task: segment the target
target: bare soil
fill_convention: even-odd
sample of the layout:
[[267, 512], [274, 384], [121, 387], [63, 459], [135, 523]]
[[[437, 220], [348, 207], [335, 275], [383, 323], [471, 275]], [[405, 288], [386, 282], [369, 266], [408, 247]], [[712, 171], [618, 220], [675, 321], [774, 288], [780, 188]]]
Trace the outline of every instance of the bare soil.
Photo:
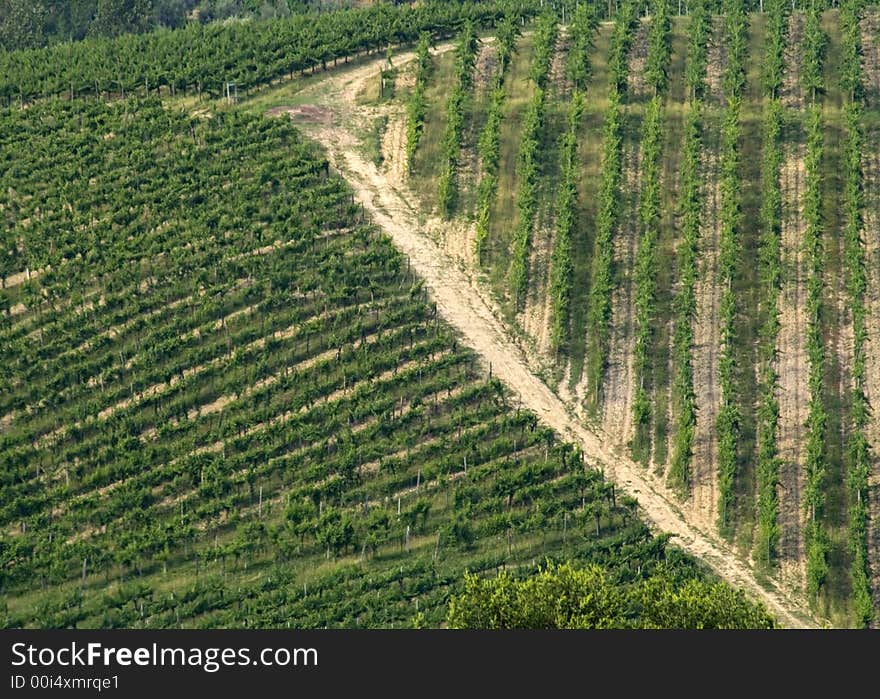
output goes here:
[[[777, 447], [780, 460], [779, 475], [780, 575], [785, 583], [795, 588], [801, 587], [805, 572], [803, 531], [804, 515], [801, 505], [801, 496], [804, 486], [804, 442], [809, 403], [809, 365], [806, 346], [807, 319], [806, 314], [806, 279], [803, 268], [803, 242], [804, 232], [802, 192], [805, 174], [805, 149], [802, 143], [794, 146], [787, 142], [780, 173], [783, 208], [781, 247], [783, 283], [778, 305], [780, 326], [777, 342], [777, 396], [780, 412], [777, 435]], [[800, 82], [803, 47], [804, 18], [799, 12], [789, 16], [788, 39], [786, 46], [784, 82], [781, 97], [784, 106], [800, 112], [805, 108], [805, 96]]]
[[880, 106], [880, 10], [876, 7], [866, 8], [861, 22], [862, 44], [862, 64], [864, 72], [864, 81], [869, 105], [876, 109]]
[[552, 92], [563, 99], [571, 93], [572, 87], [570, 78], [567, 70], [567, 66], [570, 44], [570, 38], [566, 27], [561, 27], [557, 37], [552, 60], [548, 79], [548, 83]]
[[487, 94], [491, 88], [496, 74], [499, 68], [497, 47], [494, 43], [490, 43], [483, 41], [477, 54], [474, 70], [474, 82], [475, 94], [479, 96]]
[[706, 78], [707, 96], [710, 101], [717, 104], [724, 105], [725, 101], [723, 87], [723, 74], [726, 64], [726, 49], [723, 43], [723, 17], [713, 17], [707, 48], [707, 73]]
[[637, 28], [628, 60], [629, 71], [628, 76], [628, 91], [633, 98], [638, 99], [650, 95], [650, 89], [645, 78], [645, 67], [647, 62], [649, 21], [641, 20]]
[[406, 120], [402, 111], [388, 119], [382, 139], [381, 148], [383, 166], [390, 179], [395, 182], [402, 182], [407, 175], [408, 171], [406, 160]]
[[638, 235], [638, 223], [636, 202], [641, 188], [641, 152], [639, 144], [624, 144], [622, 166], [624, 201], [630, 200], [614, 240], [614, 264], [618, 281], [612, 294], [612, 314], [607, 366], [601, 394], [604, 430], [619, 443], [627, 444], [633, 435], [632, 413], [635, 389], [634, 382], [634, 344], [633, 340], [634, 322], [633, 274]]
[[800, 80], [801, 76], [800, 67], [802, 63], [803, 53], [804, 17], [803, 13], [792, 13], [788, 19], [788, 35], [784, 52], [784, 56], [786, 68], [783, 77], [783, 85], [779, 96], [784, 107], [802, 109], [804, 104], [804, 95]]
[[864, 149], [863, 170], [865, 179], [864, 238], [868, 284], [865, 300], [867, 340], [865, 345], [866, 371], [865, 393], [872, 410], [872, 418], [868, 421], [866, 432], [873, 458], [873, 466], [869, 484], [869, 558], [872, 574], [872, 585], [875, 609], [880, 609], [880, 458], [880, 384], [880, 155], [877, 151], [877, 138]]
[[804, 486], [803, 451], [809, 402], [809, 364], [806, 345], [807, 320], [806, 309], [806, 276], [804, 272], [803, 248], [804, 224], [802, 216], [805, 167], [804, 161], [805, 151], [803, 144], [786, 144], [780, 175], [783, 203], [781, 246], [783, 282], [778, 305], [780, 327], [777, 339], [777, 397], [780, 411], [777, 434], [777, 448], [780, 461], [779, 476], [780, 574], [787, 584], [798, 586], [802, 584], [804, 572], [803, 511], [800, 503]]
[[719, 213], [720, 198], [719, 183], [720, 170], [718, 152], [707, 148], [702, 158], [704, 208], [701, 214], [698, 273], [695, 285], [697, 308], [692, 355], [697, 414], [692, 465], [691, 494], [692, 515], [700, 520], [707, 527], [714, 528], [717, 517], [717, 417], [720, 406], [721, 393], [718, 384], [720, 337], [720, 307], [721, 289], [718, 283], [720, 230]]
[[523, 311], [518, 314], [517, 321], [525, 333], [534, 343], [535, 351], [543, 357], [549, 357], [551, 350], [551, 342], [550, 331], [552, 307], [552, 300], [548, 291], [550, 261], [555, 233], [553, 217], [543, 215], [538, 218], [533, 232], [531, 249], [529, 255], [529, 283]]

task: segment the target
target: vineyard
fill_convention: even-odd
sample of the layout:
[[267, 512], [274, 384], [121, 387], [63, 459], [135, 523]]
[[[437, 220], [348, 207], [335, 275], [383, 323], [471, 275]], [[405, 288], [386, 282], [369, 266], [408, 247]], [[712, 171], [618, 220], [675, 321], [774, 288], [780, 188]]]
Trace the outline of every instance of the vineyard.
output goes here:
[[639, 521], [633, 500], [618, 494], [586, 457], [523, 410], [439, 318], [407, 262], [366, 218], [340, 179], [288, 123], [227, 111], [206, 119], [173, 112], [153, 98], [112, 104], [47, 101], [3, 114], [4, 216], [15, 234], [4, 267], [2, 451], [2, 577], [4, 626], [390, 626], [442, 622], [447, 598], [464, 572], [539, 566], [547, 556], [601, 563], [623, 585], [662, 567], [685, 580], [704, 573]]
[[[475, 226], [475, 249], [464, 255], [536, 371], [582, 420], [624, 450], [703, 530], [720, 536], [753, 565], [834, 625], [865, 626], [877, 622], [880, 579], [877, 494], [880, 458], [875, 402], [879, 399], [877, 342], [877, 162], [880, 109], [878, 8], [858, 0], [830, 9], [823, 2], [692, 3], [688, 13], [664, 0], [623, 4], [610, 18], [601, 6], [544, 13], [516, 37], [510, 62], [492, 78], [501, 86], [490, 101], [475, 100], [467, 117], [488, 135], [472, 146], [484, 168], [471, 209], [458, 211], [459, 225]], [[409, 176], [426, 212], [437, 210], [436, 170], [427, 164]], [[427, 109], [444, 114], [444, 104], [429, 102]], [[435, 57], [438, 74], [450, 58]], [[474, 82], [487, 82], [476, 68]]]
[[[862, 0], [807, 4], [648, 0], [641, 3], [437, 2], [380, 5], [261, 22], [202, 25], [0, 53], [0, 217], [4, 226], [0, 259], [0, 627], [436, 627], [462, 614], [460, 591], [546, 572], [546, 561], [583, 566], [633, 603], [619, 623], [652, 625], [645, 593], [662, 584], [688, 595], [715, 576], [692, 553], [783, 615], [786, 624], [870, 627], [880, 622], [880, 142], [880, 9]], [[515, 380], [523, 372], [555, 401]]]

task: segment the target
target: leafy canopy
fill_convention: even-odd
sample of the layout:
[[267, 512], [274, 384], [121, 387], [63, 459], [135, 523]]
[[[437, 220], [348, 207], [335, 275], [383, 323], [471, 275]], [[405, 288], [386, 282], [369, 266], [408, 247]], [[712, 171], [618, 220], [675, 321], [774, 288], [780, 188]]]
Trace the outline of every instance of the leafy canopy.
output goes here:
[[539, 573], [524, 579], [515, 579], [507, 570], [492, 578], [483, 578], [471, 573], [465, 573], [463, 592], [451, 599], [447, 619], [450, 628], [505, 629], [594, 629], [609, 628], [724, 629], [775, 628], [775, 622], [763, 607], [746, 599], [743, 593], [723, 583], [692, 579], [677, 581], [669, 570], [662, 568], [647, 578], [630, 585], [617, 584], [601, 567], [594, 565], [584, 569], [575, 568], [569, 563], [558, 564], [548, 563]]

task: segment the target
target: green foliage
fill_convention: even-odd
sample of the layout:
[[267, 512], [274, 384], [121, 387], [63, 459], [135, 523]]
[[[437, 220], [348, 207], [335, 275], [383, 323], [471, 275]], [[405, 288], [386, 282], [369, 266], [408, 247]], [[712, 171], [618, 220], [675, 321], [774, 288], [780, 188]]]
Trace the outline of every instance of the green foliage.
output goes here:
[[536, 30], [534, 56], [529, 75], [536, 87], [524, 114], [516, 168], [517, 182], [516, 207], [517, 213], [513, 236], [509, 274], [511, 295], [515, 306], [518, 310], [523, 306], [528, 285], [528, 267], [533, 231], [538, 205], [537, 183], [539, 175], [540, 149], [542, 144], [545, 106], [545, 90], [558, 28], [555, 14], [548, 13], [539, 18]]
[[762, 607], [747, 600], [742, 594], [725, 585], [693, 578], [681, 581], [662, 568], [649, 577], [627, 584], [616, 581], [600, 566], [577, 569], [569, 563], [548, 564], [535, 574], [524, 579], [517, 579], [505, 570], [490, 579], [466, 572], [463, 592], [450, 600], [447, 622], [449, 627], [459, 629], [599, 629], [605, 628], [704, 629], [774, 628], [774, 621]]
[[785, 68], [785, 52], [787, 36], [789, 9], [789, 4], [787, 0], [768, 0], [765, 6], [767, 17], [767, 25], [766, 52], [762, 75], [764, 87], [771, 98], [777, 98], [783, 83]]
[[618, 221], [618, 200], [621, 177], [621, 128], [622, 114], [619, 93], [611, 92], [603, 130], [603, 150], [596, 231], [590, 277], [591, 282], [587, 314], [587, 330], [588, 344], [586, 370], [594, 407], [599, 403], [601, 386], [607, 360], [609, 325], [611, 318], [611, 300], [614, 283], [614, 236]]
[[614, 26], [607, 64], [608, 64], [609, 82], [611, 92], [621, 95], [626, 92], [629, 71], [628, 58], [634, 37], [635, 28], [638, 24], [638, 11], [635, 2], [628, 0], [621, 4], [614, 20]]
[[447, 102], [445, 131], [442, 138], [441, 157], [443, 162], [438, 187], [438, 202], [441, 215], [445, 218], [451, 217], [455, 210], [458, 196], [457, 175], [458, 161], [464, 128], [465, 116], [473, 86], [473, 72], [478, 44], [478, 40], [472, 23], [466, 23], [459, 36], [455, 58], [455, 80]]
[[721, 583], [712, 583], [691, 579], [677, 586], [670, 576], [656, 575], [644, 582], [640, 590], [641, 605], [640, 616], [644, 628], [717, 629], [769, 629], [775, 626], [774, 620], [761, 605], [747, 600], [742, 592]]
[[152, 99], [121, 102], [47, 101], [0, 113], [0, 154], [8, 166], [0, 174], [16, 250], [3, 249], [0, 276], [37, 269], [30, 282], [0, 289], [4, 304], [22, 297], [27, 305], [0, 324], [3, 353], [0, 410], [8, 419], [0, 439], [0, 580], [7, 626], [284, 626], [384, 626], [411, 618], [414, 596], [431, 625], [439, 623], [452, 586], [464, 570], [528, 564], [535, 547], [550, 555], [577, 544], [578, 560], [647, 565], [664, 551], [636, 517], [633, 503], [609, 496], [610, 489], [570, 445], [556, 442], [530, 412], [511, 409], [498, 380], [490, 380], [435, 315], [388, 240], [364, 222], [350, 192], [286, 119], [262, 119], [229, 109], [199, 120]]
[[692, 4], [688, 37], [687, 60], [685, 68], [685, 80], [689, 96], [692, 101], [702, 99], [704, 95], [707, 64], [707, 44], [711, 26], [711, 16], [706, 6], [706, 0], [697, 0]]
[[655, 0], [648, 38], [648, 51], [645, 70], [646, 81], [653, 88], [654, 96], [646, 108], [641, 144], [641, 159], [642, 177], [638, 216], [640, 232], [635, 262], [634, 277], [635, 334], [633, 366], [635, 391], [633, 403], [634, 434], [631, 443], [632, 457], [646, 465], [649, 460], [651, 445], [651, 403], [650, 394], [653, 383], [651, 360], [654, 342], [654, 324], [657, 312], [657, 281], [658, 273], [657, 248], [661, 222], [661, 185], [660, 176], [664, 112], [663, 101], [668, 85], [668, 73], [671, 54], [671, 22], [669, 0]]
[[741, 431], [742, 415], [739, 401], [737, 376], [738, 370], [735, 353], [736, 339], [735, 321], [739, 302], [734, 288], [741, 262], [742, 186], [740, 171], [740, 155], [742, 94], [746, 84], [745, 61], [748, 49], [748, 20], [744, 5], [736, 0], [724, 0], [724, 31], [723, 38], [727, 60], [722, 79], [722, 85], [726, 102], [721, 134], [720, 174], [720, 226], [718, 283], [721, 289], [720, 310], [720, 330], [721, 352], [718, 369], [721, 398], [716, 424], [718, 441], [718, 527], [721, 535], [732, 535], [735, 500], [734, 490], [739, 462], [738, 448]]
[[573, 86], [573, 90], [566, 119], [566, 127], [560, 139], [560, 180], [556, 204], [556, 232], [551, 256], [549, 286], [552, 308], [551, 333], [551, 345], [558, 352], [569, 339], [569, 329], [574, 268], [571, 256], [572, 236], [576, 223], [577, 195], [577, 183], [580, 177], [580, 168], [577, 156], [580, 125], [585, 106], [585, 91], [592, 73], [590, 54], [593, 48], [593, 39], [598, 26], [598, 17], [589, 5], [579, 5], [574, 13], [569, 30], [570, 44], [567, 67]]
[[600, 177], [598, 209], [590, 277], [591, 281], [587, 312], [587, 347], [585, 368], [592, 406], [597, 408], [601, 399], [600, 391], [606, 367], [611, 316], [611, 301], [614, 284], [614, 236], [618, 225], [619, 207], [618, 201], [622, 175], [621, 166], [622, 113], [621, 100], [627, 88], [628, 66], [627, 59], [638, 17], [633, 3], [627, 2], [622, 5], [615, 19], [608, 60], [609, 80], [609, 104], [605, 113], [603, 132], [602, 161]]
[[[443, 38], [467, 23], [480, 26], [492, 25], [508, 11], [507, 2], [492, 0], [478, 3], [429, 3], [394, 5], [378, 3], [364, 7], [309, 14], [297, 14], [267, 22], [191, 23], [179, 29], [60, 44], [45, 48], [0, 53], [0, 100], [8, 104], [12, 99], [29, 100], [48, 95], [81, 95], [85, 93], [126, 93], [172, 88], [177, 91], [220, 96], [226, 82], [235, 82], [242, 91], [308, 69], [327, 66], [329, 62], [367, 52], [384, 51], [389, 43], [414, 43], [425, 30]], [[535, 13], [538, 3], [524, 2], [510, 12], [515, 20]]]
[[852, 0], [842, 4], [839, 16], [843, 41], [843, 86], [849, 97], [845, 107], [845, 138], [843, 152], [843, 211], [844, 263], [853, 330], [851, 381], [850, 433], [846, 455], [848, 495], [850, 574], [855, 621], [858, 626], [868, 627], [875, 617], [872, 595], [868, 545], [868, 481], [873, 457], [865, 431], [871, 416], [871, 408], [866, 395], [866, 356], [865, 345], [867, 337], [865, 296], [868, 287], [865, 254], [862, 238], [864, 229], [862, 153], [864, 145], [861, 126], [863, 114], [861, 101], [863, 76], [859, 53], [860, 42], [859, 21], [861, 5], [860, 0]]
[[702, 199], [700, 169], [703, 130], [702, 119], [703, 106], [701, 100], [704, 93], [707, 65], [707, 47], [711, 20], [705, 2], [699, 0], [691, 9], [685, 77], [689, 98], [689, 108], [685, 118], [681, 165], [681, 179], [678, 209], [681, 242], [677, 250], [679, 290], [674, 299], [675, 322], [672, 351], [674, 370], [672, 388], [672, 411], [675, 424], [672, 453], [668, 475], [668, 485], [681, 494], [686, 493], [690, 486], [691, 471], [697, 414], [693, 372], [692, 348], [694, 340], [694, 325], [697, 315], [696, 283], [697, 279]]
[[734, 286], [740, 257], [739, 239], [741, 220], [741, 181], [739, 173], [739, 142], [741, 135], [739, 98], [729, 93], [722, 130], [720, 198], [719, 285], [722, 289], [720, 303], [720, 326], [721, 356], [719, 360], [719, 381], [721, 392], [721, 402], [717, 418], [718, 447], [719, 511], [718, 520], [719, 532], [729, 535], [733, 522], [734, 488], [738, 459], [737, 449], [740, 431], [741, 416], [737, 394], [735, 346], [735, 321], [737, 302]]
[[724, 20], [724, 34], [723, 38], [727, 60], [722, 79], [722, 86], [727, 100], [740, 97], [746, 84], [746, 77], [745, 60], [748, 49], [748, 17], [745, 10], [745, 6], [738, 0], [723, 0]]
[[822, 75], [825, 55], [827, 50], [828, 38], [821, 26], [821, 15], [825, 5], [818, 0], [811, 0], [806, 15], [805, 30], [802, 44], [804, 49], [801, 71], [801, 84], [810, 95], [812, 100], [816, 100], [818, 94], [824, 90], [824, 83]]
[[574, 271], [571, 255], [572, 235], [575, 224], [577, 196], [577, 181], [579, 171], [577, 157], [577, 136], [585, 105], [583, 94], [576, 87], [570, 100], [567, 118], [567, 127], [563, 133], [560, 145], [561, 174], [556, 206], [556, 235], [551, 256], [549, 290], [552, 306], [551, 344], [558, 352], [568, 339], [571, 305], [572, 279]]
[[648, 36], [648, 51], [645, 69], [645, 77], [647, 82], [653, 89], [655, 95], [664, 93], [668, 85], [669, 78], [668, 73], [671, 54], [671, 9], [669, 0], [652, 0], [652, 16]]
[[417, 55], [416, 68], [416, 79], [414, 89], [407, 106], [406, 154], [407, 168], [411, 171], [415, 154], [424, 129], [427, 106], [425, 91], [432, 67], [431, 57], [429, 52], [430, 42], [430, 36], [424, 32], [420, 37], [416, 51]]
[[684, 127], [684, 140], [681, 165], [681, 187], [678, 207], [682, 241], [678, 249], [679, 291], [675, 298], [675, 328], [673, 338], [673, 361], [675, 369], [672, 391], [673, 414], [675, 421], [674, 441], [668, 479], [671, 487], [681, 493], [687, 492], [690, 482], [690, 469], [696, 425], [696, 399], [693, 376], [692, 348], [694, 340], [694, 325], [697, 315], [697, 303], [695, 289], [697, 277], [697, 262], [699, 251], [701, 197], [699, 172], [701, 148], [701, 103], [693, 100], [687, 115]]
[[806, 304], [808, 324], [806, 345], [809, 364], [809, 381], [810, 397], [807, 421], [807, 442], [805, 448], [805, 484], [804, 503], [807, 519], [805, 542], [807, 549], [806, 573], [808, 590], [815, 600], [828, 575], [828, 537], [823, 525], [827, 463], [826, 440], [827, 416], [824, 398], [825, 349], [822, 334], [823, 303], [822, 298], [822, 277], [824, 262], [822, 237], [823, 229], [821, 180], [821, 165], [823, 142], [821, 109], [814, 104], [807, 114], [807, 145], [805, 167], [804, 219], [805, 223], [804, 246], [807, 262], [807, 297]]
[[842, 88], [848, 96], [850, 102], [862, 101], [864, 94], [864, 87], [861, 48], [861, 31], [860, 24], [863, 6], [863, 0], [846, 0], [840, 4], [839, 21], [841, 33], [841, 69], [838, 79]]
[[558, 31], [558, 20], [554, 12], [546, 12], [539, 17], [536, 23], [535, 32], [533, 57], [529, 72], [529, 77], [539, 89], [546, 90], [551, 65], [555, 47], [555, 42]]
[[778, 380], [775, 368], [777, 339], [779, 330], [778, 303], [781, 287], [781, 248], [782, 196], [779, 177], [782, 160], [781, 135], [783, 124], [783, 108], [779, 100], [773, 96], [779, 85], [767, 84], [767, 89], [772, 95], [765, 113], [762, 155], [761, 191], [763, 196], [761, 210], [761, 233], [759, 255], [761, 287], [761, 312], [763, 320], [759, 333], [760, 337], [759, 402], [757, 413], [758, 448], [757, 475], [757, 527], [754, 546], [754, 556], [757, 564], [767, 570], [774, 566], [778, 551], [779, 534], [777, 493], [779, 462], [776, 441], [779, 413], [779, 405], [776, 397]]
[[643, 128], [641, 165], [642, 169], [641, 197], [639, 204], [639, 220], [641, 231], [635, 262], [634, 285], [635, 327], [633, 362], [635, 389], [633, 424], [635, 428], [632, 444], [633, 457], [646, 465], [650, 455], [650, 436], [651, 402], [649, 396], [651, 386], [650, 363], [656, 307], [657, 281], [657, 240], [659, 233], [661, 193], [660, 168], [663, 122], [663, 105], [660, 97], [655, 96], [648, 105]]
[[593, 39], [598, 26], [598, 16], [593, 6], [586, 4], [578, 4], [574, 12], [568, 29], [570, 40], [567, 68], [568, 74], [574, 88], [583, 93], [586, 89], [592, 73], [590, 55], [593, 49]]
[[132, 32], [144, 32], [149, 26], [152, 19], [152, 9], [150, 0], [97, 0], [97, 5], [95, 17], [89, 28], [89, 33], [98, 36], [116, 36], [123, 33]]
[[481, 162], [482, 173], [478, 186], [476, 212], [475, 256], [479, 265], [483, 264], [483, 254], [485, 242], [488, 236], [492, 202], [497, 191], [500, 150], [500, 132], [506, 95], [504, 81], [515, 47], [515, 41], [518, 34], [517, 24], [509, 18], [505, 18], [499, 25], [496, 39], [498, 54], [498, 67], [493, 79], [492, 88], [485, 124], [478, 141], [478, 152]]
[[47, 9], [42, 3], [31, 0], [0, 0], [0, 49], [6, 50], [23, 49], [44, 44], [48, 14]]

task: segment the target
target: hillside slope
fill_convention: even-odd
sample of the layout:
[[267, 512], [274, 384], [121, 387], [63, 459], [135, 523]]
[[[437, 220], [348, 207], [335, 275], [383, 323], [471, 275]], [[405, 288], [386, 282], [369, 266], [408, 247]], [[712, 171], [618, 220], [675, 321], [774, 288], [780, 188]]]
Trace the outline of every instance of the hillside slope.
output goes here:
[[[544, 90], [533, 85], [544, 51], [538, 30], [518, 37], [504, 85], [499, 142], [499, 187], [492, 203], [479, 267], [471, 250], [446, 247], [490, 301], [536, 372], [577, 416], [646, 467], [645, 475], [705, 533], [716, 529], [742, 557], [759, 566], [834, 625], [864, 624], [859, 549], [865, 550], [877, 588], [876, 485], [880, 464], [874, 417], [863, 426], [870, 447], [866, 463], [852, 449], [862, 429], [853, 391], [864, 391], [869, 409], [876, 400], [874, 324], [877, 177], [873, 162], [878, 122], [877, 7], [849, 2], [843, 11], [792, 11], [783, 3], [767, 4], [766, 12], [749, 15], [729, 11], [706, 20], [676, 16], [660, 1], [649, 16], [600, 23], [580, 45], [574, 24], [563, 27], [551, 50], [554, 77]], [[695, 422], [682, 492], [670, 468], [681, 434], [674, 336], [682, 301], [682, 256], [686, 216], [680, 196], [686, 116], [698, 108], [698, 234], [691, 353]], [[585, 107], [576, 125], [578, 171], [570, 254], [569, 303], [560, 307], [547, 281], [558, 228], [564, 129], [571, 93], [563, 80], [575, 60], [586, 61]], [[525, 196], [536, 198], [525, 263], [528, 286], [523, 307], [510, 283]], [[408, 182], [429, 221], [436, 206], [436, 173], [418, 153]], [[866, 340], [855, 331], [851, 307], [861, 297], [852, 274], [865, 267]], [[437, 143], [446, 105], [436, 101], [421, 143]], [[523, 169], [523, 151], [538, 138], [537, 175]], [[862, 138], [861, 159], [848, 174], [846, 150], [852, 138]], [[476, 124], [485, 123], [487, 101], [475, 99], [465, 107]], [[461, 211], [450, 225], [465, 229], [480, 219], [474, 209]], [[542, 115], [537, 132], [529, 120], [537, 88], [541, 90]], [[659, 111], [663, 126], [660, 142], [649, 145], [650, 123]], [[851, 205], [847, 177], [856, 177], [864, 194]], [[434, 74], [442, 75], [453, 58], [438, 55]], [[857, 237], [847, 242], [846, 216], [853, 216]], [[556, 348], [549, 341], [560, 322], [565, 340]], [[854, 361], [864, 353], [867, 372], [854, 375]], [[858, 135], [846, 124], [850, 111], [857, 110]], [[853, 480], [867, 462], [867, 487]], [[601, 298], [601, 316], [583, 309]], [[809, 142], [812, 119], [818, 119], [817, 141]], [[481, 145], [464, 143], [479, 161]], [[620, 106], [609, 105], [609, 82]], [[595, 283], [597, 273], [610, 280], [604, 288]], [[859, 90], [847, 92], [845, 81], [856, 81]], [[565, 308], [561, 321], [548, 309]], [[864, 495], [870, 505], [859, 515]]]
[[521, 406], [442, 319], [406, 257], [396, 251], [322, 157], [288, 122], [229, 110], [192, 115], [151, 99], [120, 102], [48, 101], [0, 113], [4, 218], [21, 272], [6, 275], [1, 286], [3, 371], [0, 504], [0, 623], [6, 627], [387, 627], [407, 625], [421, 612], [424, 623], [439, 625], [465, 572], [535, 571], [546, 557], [601, 564], [618, 584], [628, 584], [666, 567], [680, 580], [706, 576], [701, 566], [649, 530], [632, 500], [621, 494], [583, 454]]

